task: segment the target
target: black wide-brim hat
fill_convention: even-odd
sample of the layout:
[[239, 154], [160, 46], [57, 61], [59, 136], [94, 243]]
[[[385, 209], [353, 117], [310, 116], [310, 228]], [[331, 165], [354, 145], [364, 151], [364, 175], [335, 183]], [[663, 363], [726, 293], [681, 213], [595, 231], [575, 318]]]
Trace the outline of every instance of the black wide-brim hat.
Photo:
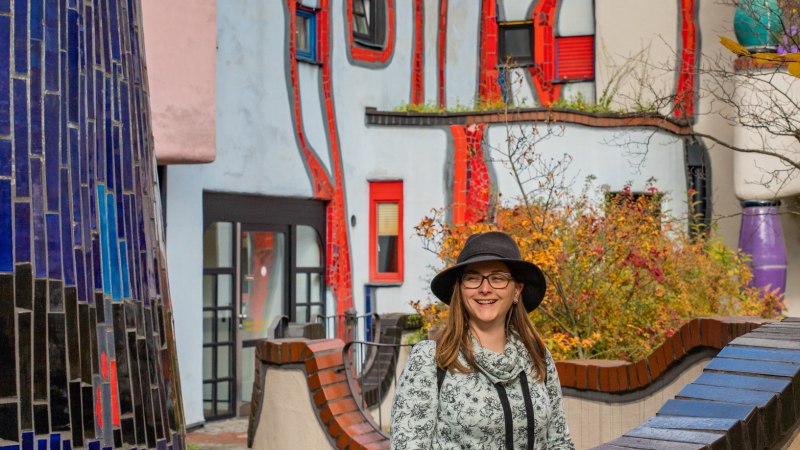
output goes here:
[[446, 304], [450, 303], [454, 288], [465, 267], [471, 264], [486, 261], [500, 261], [507, 265], [515, 281], [521, 282], [524, 286], [521, 295], [525, 308], [529, 312], [538, 307], [544, 297], [546, 289], [546, 282], [544, 274], [536, 265], [522, 259], [519, 248], [511, 237], [505, 233], [494, 231], [469, 236], [457, 259], [456, 264], [438, 273], [431, 282], [431, 287], [433, 294]]

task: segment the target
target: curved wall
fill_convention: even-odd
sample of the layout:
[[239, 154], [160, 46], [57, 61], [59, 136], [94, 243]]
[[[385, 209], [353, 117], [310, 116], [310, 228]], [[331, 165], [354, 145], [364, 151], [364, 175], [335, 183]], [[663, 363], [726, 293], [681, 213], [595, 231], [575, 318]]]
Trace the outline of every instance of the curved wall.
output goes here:
[[0, 0], [0, 419], [0, 448], [9, 449], [55, 448], [183, 448], [184, 428], [173, 336], [172, 315], [164, 259], [162, 227], [150, 122], [139, 1], [88, 1]]

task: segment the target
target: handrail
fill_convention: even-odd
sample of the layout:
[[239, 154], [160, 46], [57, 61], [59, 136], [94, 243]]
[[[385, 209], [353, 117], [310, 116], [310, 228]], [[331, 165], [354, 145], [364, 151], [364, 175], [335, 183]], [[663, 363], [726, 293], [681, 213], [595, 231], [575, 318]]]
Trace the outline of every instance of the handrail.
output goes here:
[[[381, 427], [383, 423], [380, 405], [378, 403], [378, 415], [379, 413], [378, 423], [375, 422], [363, 399], [362, 382], [358, 383], [354, 377], [356, 372], [350, 357], [349, 356], [351, 347], [358, 345], [380, 347], [389, 347], [394, 348], [397, 353], [400, 347], [411, 347], [415, 344], [384, 344], [375, 342], [359, 341], [350, 341], [344, 344], [342, 351], [342, 356], [345, 374], [349, 388], [353, 396], [360, 411], [377, 430], [388, 439], [389, 435]], [[378, 383], [379, 394], [379, 398], [384, 398], [380, 392], [382, 384]], [[395, 387], [397, 382], [396, 371], [395, 367], [394, 381]]]

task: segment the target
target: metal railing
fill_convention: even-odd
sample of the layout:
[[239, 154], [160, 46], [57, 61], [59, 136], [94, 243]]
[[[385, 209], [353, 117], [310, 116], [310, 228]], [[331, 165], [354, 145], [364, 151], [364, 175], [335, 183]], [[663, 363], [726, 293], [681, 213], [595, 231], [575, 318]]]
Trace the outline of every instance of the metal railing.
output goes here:
[[349, 310], [342, 314], [326, 316], [317, 314], [314, 320], [319, 323], [322, 323], [325, 328], [327, 337], [332, 338], [337, 337], [346, 342], [358, 340], [369, 341], [380, 335], [379, 326], [379, 315], [375, 313], [357, 314], [355, 310]]
[[343, 349], [343, 359], [347, 380], [351, 391], [362, 413], [375, 427], [388, 437], [388, 432], [390, 420], [391, 400], [389, 394], [393, 392], [397, 384], [398, 372], [397, 365], [401, 347], [411, 347], [413, 344], [400, 344], [398, 339], [398, 343], [383, 343], [359, 341], [351, 341], [346, 343]]

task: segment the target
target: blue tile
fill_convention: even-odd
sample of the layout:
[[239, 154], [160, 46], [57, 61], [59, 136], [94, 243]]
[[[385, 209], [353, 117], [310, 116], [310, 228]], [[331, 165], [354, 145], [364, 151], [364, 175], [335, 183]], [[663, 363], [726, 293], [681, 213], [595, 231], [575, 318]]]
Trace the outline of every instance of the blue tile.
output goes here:
[[12, 173], [11, 160], [12, 162], [12, 141], [5, 139], [0, 139], [0, 176], [10, 177]]
[[27, 0], [15, 0], [14, 5], [14, 48], [15, 70], [18, 73], [27, 73], [28, 69], [28, 19], [28, 4]]
[[13, 272], [14, 261], [13, 250], [13, 244], [14, 240], [12, 220], [12, 204], [11, 179], [0, 179], [0, 272]]
[[47, 237], [47, 248], [48, 276], [52, 279], [62, 279], [62, 266], [61, 261], [62, 253], [60, 229], [60, 215], [57, 213], [46, 213]]
[[98, 149], [98, 152], [105, 152], [105, 160], [106, 164], [105, 181], [109, 190], [115, 190], [115, 181], [113, 178], [113, 138], [112, 111], [112, 102], [113, 92], [110, 79], [105, 79], [104, 90], [104, 111], [103, 115], [104, 121], [104, 147]]
[[42, 177], [42, 172], [41, 161], [38, 157], [31, 159], [31, 165], [32, 203], [33, 242], [35, 275], [38, 277], [45, 278], [47, 274], [45, 231], [45, 218]]
[[30, 38], [33, 40], [43, 40], [43, 5], [42, 0], [30, 0]]
[[86, 124], [86, 138], [83, 142], [84, 152], [85, 155], [92, 155], [93, 164], [82, 164], [80, 168], [80, 179], [82, 184], [87, 185], [94, 185], [94, 171], [96, 163], [95, 155], [97, 154], [96, 149], [95, 124], [92, 121]]
[[13, 79], [14, 101], [14, 146], [15, 168], [16, 197], [30, 197], [29, 152], [27, 112], [27, 88], [25, 80]]
[[122, 121], [122, 168], [123, 172], [122, 185], [126, 191], [132, 190], [133, 181], [132, 176], [133, 159], [131, 137], [131, 120], [129, 106], [129, 91], [127, 83], [120, 83], [120, 89]]
[[[67, 60], [66, 53], [62, 51], [59, 53], [60, 57], [61, 76], [60, 87], [60, 127], [59, 127], [61, 135], [65, 136], [67, 135], [66, 131], [68, 124], [68, 105], [69, 99], [67, 93], [67, 77], [66, 73], [67, 67]], [[66, 166], [69, 162], [67, 153], [62, 151], [61, 153], [61, 164]]]
[[101, 448], [100, 442], [98, 441], [92, 441], [94, 442], [89, 442], [88, 445], [89, 450], [100, 450]]
[[10, 0], [0, 0], [0, 13], [8, 13], [11, 11]]
[[11, 59], [10, 44], [11, 36], [10, 29], [11, 19], [7, 16], [0, 16], [0, 47], [0, 134], [9, 135], [11, 128], [11, 119], [10, 114], [11, 108], [10, 73]]
[[54, 433], [50, 435], [50, 450], [61, 450], [61, 434], [59, 433]]
[[42, 89], [41, 66], [41, 41], [31, 41], [30, 44], [30, 73], [29, 77], [30, 95], [29, 109], [30, 115], [30, 136], [31, 154], [38, 155], [42, 155]]
[[48, 448], [48, 440], [46, 439], [37, 439], [37, 450], [47, 450]]
[[117, 224], [116, 219], [116, 211], [115, 196], [109, 192], [107, 195], [107, 215], [108, 237], [109, 237], [107, 250], [109, 251], [109, 256], [111, 273], [111, 277], [110, 281], [113, 301], [122, 301], [120, 260], [119, 255]]
[[111, 295], [111, 267], [109, 247], [109, 236], [107, 203], [106, 199], [105, 186], [101, 184], [97, 184], [97, 196], [99, 223], [99, 233], [102, 261], [102, 289], [105, 295]]
[[69, 192], [69, 176], [68, 169], [62, 168], [61, 170], [62, 174], [61, 179], [63, 195], [61, 197], [61, 215], [60, 213], [61, 234], [63, 278], [65, 286], [75, 286], [75, 272], [73, 256], [73, 228], [69, 202], [71, 197], [66, 194]]
[[167, 444], [166, 440], [159, 440], [158, 442], [157, 440], [156, 446], [157, 450], [167, 450]]
[[53, 160], [55, 164], [58, 164], [61, 140], [60, 135], [60, 115], [61, 101], [58, 94], [47, 93], [44, 97], [44, 149], [47, 154], [47, 158]]
[[120, 138], [120, 127], [116, 125], [113, 125], [112, 130], [112, 142], [113, 178], [115, 183], [114, 186], [116, 190], [122, 191], [121, 171]]
[[63, 450], [72, 450], [72, 442], [69, 440], [65, 440], [63, 443]]
[[44, 58], [45, 86], [47, 90], [56, 91], [59, 89], [59, 70], [60, 66], [59, 57], [59, 19], [58, 2], [48, 0], [45, 4], [44, 27], [44, 37], [45, 53]]
[[15, 202], [15, 258], [16, 262], [31, 262], [31, 243], [30, 239], [31, 227], [31, 205], [27, 202]]
[[131, 295], [130, 288], [130, 281], [128, 259], [128, 251], [127, 242], [123, 239], [119, 244], [120, 258], [121, 262], [122, 284], [122, 295], [125, 300], [129, 300]]
[[[77, 136], [73, 136], [71, 128], [71, 136], [69, 144], [70, 148], [71, 156], [73, 163], [69, 172], [66, 176], [62, 173], [62, 183], [65, 179], [69, 179], [72, 205], [73, 236], [74, 244], [80, 247], [83, 243], [83, 232], [81, 208], [81, 189], [79, 175], [79, 171], [76, 166], [78, 161], [82, 159], [78, 151], [78, 143]], [[62, 188], [62, 192], [67, 192], [66, 188]], [[74, 130], [75, 134], [77, 134], [77, 130]]]
[[117, 2], [107, 2], [110, 6], [110, 10], [109, 14], [110, 18], [111, 53], [113, 60], [118, 61], [121, 55], [120, 50], [120, 33], [118, 21]]
[[22, 435], [22, 449], [25, 450], [33, 450], [34, 446], [34, 433], [32, 432], [23, 432]]
[[[14, 445], [10, 445], [0, 446], [0, 450], [20, 450], [20, 445], [16, 444], [12, 444]], [[2, 3], [2, 0], [0, 0], [0, 3]]]
[[78, 123], [78, 114], [79, 92], [78, 88], [79, 76], [79, 44], [78, 40], [79, 30], [79, 12], [69, 9], [67, 23], [67, 33], [68, 45], [67, 49], [68, 57], [68, 65], [66, 77], [68, 81], [67, 92], [69, 100], [68, 102], [69, 108], [68, 118], [70, 123]]

